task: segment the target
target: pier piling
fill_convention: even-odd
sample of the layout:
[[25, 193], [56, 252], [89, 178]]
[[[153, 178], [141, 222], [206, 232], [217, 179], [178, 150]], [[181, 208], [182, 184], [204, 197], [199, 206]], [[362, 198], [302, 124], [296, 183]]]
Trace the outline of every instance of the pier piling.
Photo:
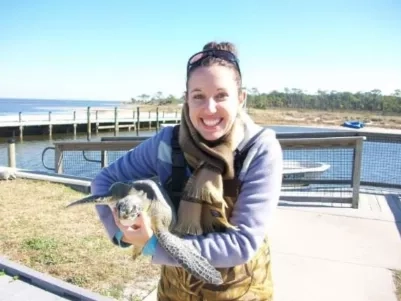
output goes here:
[[49, 132], [49, 136], [51, 139], [52, 135], [53, 126], [52, 123], [52, 112], [50, 111], [49, 110], [48, 114], [49, 128], [48, 126]]
[[22, 124], [22, 112], [19, 112], [19, 135], [21, 142], [23, 139], [23, 132], [24, 128]]
[[10, 138], [8, 141], [8, 166], [12, 168], [16, 168], [16, 162], [15, 145], [15, 140], [14, 138]]
[[137, 136], [139, 135], [140, 127], [140, 109], [138, 105], [137, 110], [137, 119], [136, 128], [136, 132]]
[[159, 130], [159, 107], [156, 107], [156, 132], [160, 131]]
[[87, 140], [90, 140], [91, 138], [91, 118], [90, 113], [91, 115], [90, 108], [91, 107], [87, 107]]
[[118, 114], [118, 107], [115, 107], [114, 114], [114, 136], [118, 136], [119, 130]]
[[98, 134], [99, 130], [99, 122], [98, 111], [97, 109], [95, 114], [96, 128], [96, 134]]

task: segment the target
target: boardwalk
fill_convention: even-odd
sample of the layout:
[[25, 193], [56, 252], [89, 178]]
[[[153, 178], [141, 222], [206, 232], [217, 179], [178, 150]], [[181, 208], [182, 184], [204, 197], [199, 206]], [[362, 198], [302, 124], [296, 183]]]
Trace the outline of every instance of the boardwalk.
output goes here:
[[136, 129], [137, 131], [144, 129], [159, 128], [161, 124], [168, 123], [179, 123], [181, 116], [180, 111], [172, 112], [166, 112], [157, 108], [152, 111], [140, 111], [139, 107], [135, 109], [124, 109], [120, 108], [99, 110], [91, 108], [63, 113], [31, 114], [22, 113], [13, 115], [0, 116], [0, 136], [9, 136], [9, 133], [17, 131], [19, 136], [22, 138], [26, 130], [38, 132], [43, 132], [44, 127], [50, 136], [57, 129], [62, 129], [63, 133], [65, 130], [77, 133], [77, 126], [86, 126], [86, 130], [88, 134], [94, 131], [98, 132], [107, 129], [114, 129], [117, 135], [120, 128]]
[[[18, 114], [6, 116], [0, 116], [0, 127], [38, 126], [55, 125], [60, 125], [87, 124], [88, 120], [87, 111], [82, 110], [74, 112], [66, 113], [53, 113], [49, 112], [48, 114], [25, 114], [23, 113], [19, 116]], [[155, 110], [151, 112], [145, 111], [140, 113], [139, 118], [140, 122], [146, 122], [159, 120], [161, 122], [176, 122], [180, 120], [180, 113], [159, 111], [158, 115]], [[115, 123], [115, 110], [103, 110], [99, 111], [95, 110], [90, 110], [90, 121], [93, 123], [99, 122], [100, 123]], [[121, 109], [117, 111], [117, 118], [119, 122], [136, 122], [138, 118], [137, 111], [134, 110]]]

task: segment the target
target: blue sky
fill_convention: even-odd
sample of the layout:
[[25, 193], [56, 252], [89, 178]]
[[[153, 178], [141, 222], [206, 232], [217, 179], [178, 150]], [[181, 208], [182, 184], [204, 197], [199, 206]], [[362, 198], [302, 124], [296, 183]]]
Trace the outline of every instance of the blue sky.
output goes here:
[[180, 96], [185, 89], [185, 70], [187, 58], [209, 41], [231, 41], [237, 45], [245, 84], [249, 88], [256, 87], [261, 91], [282, 90], [286, 87], [297, 88], [313, 93], [319, 89], [343, 91], [369, 91], [376, 88], [387, 94], [396, 89], [401, 89], [401, 1], [392, 0], [282, 1], [255, 0], [243, 1], [236, 0], [196, 1], [173, 0], [167, 1], [117, 1], [71, 0], [44, 1], [0, 0], [0, 97], [125, 100], [143, 93], [151, 95], [159, 91]]

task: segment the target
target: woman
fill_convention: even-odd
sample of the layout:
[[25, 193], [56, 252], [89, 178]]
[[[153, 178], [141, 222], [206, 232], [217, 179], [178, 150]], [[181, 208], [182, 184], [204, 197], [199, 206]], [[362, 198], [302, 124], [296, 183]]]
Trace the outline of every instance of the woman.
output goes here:
[[[131, 244], [144, 246], [144, 254], [152, 256], [152, 263], [162, 265], [161, 278], [158, 287], [158, 300], [273, 300], [273, 288], [271, 276], [270, 253], [267, 230], [280, 195], [282, 176], [282, 151], [273, 131], [257, 126], [242, 109], [247, 94], [242, 90], [242, 79], [234, 44], [212, 42], [205, 45], [202, 52], [194, 55], [189, 59], [187, 68], [186, 97], [182, 112], [182, 117], [178, 133], [170, 126], [145, 141], [99, 173], [92, 182], [92, 193], [104, 194], [113, 182], [158, 176], [160, 180], [170, 192], [182, 183], [180, 198], [176, 198], [178, 222], [175, 230], [196, 247], [222, 274], [224, 283], [218, 286], [203, 283], [185, 272], [158, 244], [146, 215], [141, 215], [135, 229], [122, 226], [106, 207], [98, 207], [98, 213], [110, 236], [115, 243], [125, 247]], [[185, 159], [185, 182], [172, 176], [172, 154], [177, 152], [178, 147]], [[235, 152], [245, 145], [251, 145], [245, 157], [240, 160], [241, 166], [234, 166]], [[178, 134], [177, 143], [173, 143], [174, 134]]]

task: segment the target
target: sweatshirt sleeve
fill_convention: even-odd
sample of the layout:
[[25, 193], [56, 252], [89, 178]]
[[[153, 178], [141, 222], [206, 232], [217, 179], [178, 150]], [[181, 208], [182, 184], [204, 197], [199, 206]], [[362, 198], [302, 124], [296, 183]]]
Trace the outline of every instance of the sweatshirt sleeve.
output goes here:
[[102, 169], [94, 178], [91, 183], [91, 193], [101, 195], [107, 192], [112, 184], [118, 181], [121, 182], [132, 181], [132, 180], [151, 177], [157, 175], [157, 158], [158, 146], [163, 133], [162, 131], [157, 134], [149, 138], [134, 148], [130, 150], [107, 167]]
[[[242, 181], [242, 188], [232, 213], [230, 220], [231, 223], [237, 226], [240, 230], [229, 230], [224, 233], [212, 233], [202, 236], [188, 236], [184, 238], [191, 243], [199, 250], [202, 255], [210, 261], [213, 266], [223, 268], [243, 264], [250, 260], [261, 245], [266, 234], [274, 212], [279, 200], [282, 182], [283, 166], [283, 158], [281, 146], [276, 138], [272, 138], [267, 142], [263, 142], [254, 153], [250, 152], [248, 156], [253, 156]], [[178, 265], [176, 261], [169, 256], [158, 244], [152, 259], [152, 263], [166, 265]], [[248, 164], [245, 159], [244, 166]]]

